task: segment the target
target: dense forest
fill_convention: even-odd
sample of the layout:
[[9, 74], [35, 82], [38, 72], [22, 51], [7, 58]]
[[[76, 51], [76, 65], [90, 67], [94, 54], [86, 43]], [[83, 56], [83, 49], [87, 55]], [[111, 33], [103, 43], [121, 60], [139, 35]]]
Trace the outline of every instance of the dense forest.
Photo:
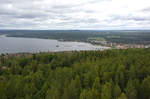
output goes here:
[[88, 39], [91, 38], [101, 38], [109, 42], [115, 43], [130, 44], [150, 44], [150, 30], [0, 30], [0, 34], [6, 34], [7, 36], [14, 37], [22, 37], [39, 38], [52, 39], [63, 40], [61, 39], [68, 41], [78, 41], [89, 42]]
[[2, 54], [0, 57], [0, 99], [150, 99], [150, 49], [127, 49], [125, 50], [117, 50], [95, 51], [65, 52], [49, 53], [25, 54]]

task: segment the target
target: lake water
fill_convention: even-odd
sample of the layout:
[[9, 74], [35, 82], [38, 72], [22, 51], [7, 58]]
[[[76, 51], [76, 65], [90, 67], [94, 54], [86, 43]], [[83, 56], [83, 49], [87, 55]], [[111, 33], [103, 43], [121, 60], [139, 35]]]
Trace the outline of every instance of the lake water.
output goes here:
[[51, 51], [49, 52], [65, 51], [71, 51], [78, 50], [76, 51], [83, 50], [101, 50], [108, 49], [108, 47], [96, 46], [93, 45], [88, 43], [78, 42], [62, 42], [57, 40], [47, 39], [30, 38], [25, 38], [11, 37], [7, 37], [4, 35], [0, 35], [0, 53], [16, 53], [27, 52], [31, 53], [40, 52], [46, 52]]

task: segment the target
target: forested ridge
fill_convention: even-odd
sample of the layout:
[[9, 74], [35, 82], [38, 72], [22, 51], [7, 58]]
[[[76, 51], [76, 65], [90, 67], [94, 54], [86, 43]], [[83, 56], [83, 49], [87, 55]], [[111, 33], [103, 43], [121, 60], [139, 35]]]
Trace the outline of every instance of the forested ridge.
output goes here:
[[150, 30], [0, 30], [0, 34], [3, 35], [7, 35], [9, 37], [19, 37], [36, 38], [53, 39], [69, 41], [74, 41], [89, 42], [89, 39], [94, 38], [101, 38], [109, 42], [114, 43], [131, 44], [140, 44], [149, 45], [150, 43]]
[[24, 54], [12, 55], [6, 55], [2, 54], [0, 57], [0, 99], [150, 99], [150, 49], [127, 49], [125, 50], [117, 50], [95, 51], [66, 52], [50, 53], [41, 53], [25, 55]]

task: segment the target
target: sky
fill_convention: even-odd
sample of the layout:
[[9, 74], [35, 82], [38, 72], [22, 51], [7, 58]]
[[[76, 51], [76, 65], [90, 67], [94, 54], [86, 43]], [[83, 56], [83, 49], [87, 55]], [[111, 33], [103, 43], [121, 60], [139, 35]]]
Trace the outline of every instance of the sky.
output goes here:
[[0, 29], [42, 29], [55, 30], [60, 29], [58, 30], [77, 29], [101, 30], [111, 30], [140, 29], [150, 29], [150, 0], [0, 0]]

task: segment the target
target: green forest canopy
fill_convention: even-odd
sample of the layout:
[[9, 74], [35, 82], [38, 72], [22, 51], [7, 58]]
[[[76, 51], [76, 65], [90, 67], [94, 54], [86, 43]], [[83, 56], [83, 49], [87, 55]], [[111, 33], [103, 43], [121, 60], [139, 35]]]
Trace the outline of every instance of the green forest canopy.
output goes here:
[[14, 55], [1, 55], [0, 58], [0, 99], [150, 99], [150, 49], [128, 49], [126, 50], [117, 50], [95, 51], [68, 52], [50, 53], [42, 53], [25, 55], [21, 54], [16, 56]]

